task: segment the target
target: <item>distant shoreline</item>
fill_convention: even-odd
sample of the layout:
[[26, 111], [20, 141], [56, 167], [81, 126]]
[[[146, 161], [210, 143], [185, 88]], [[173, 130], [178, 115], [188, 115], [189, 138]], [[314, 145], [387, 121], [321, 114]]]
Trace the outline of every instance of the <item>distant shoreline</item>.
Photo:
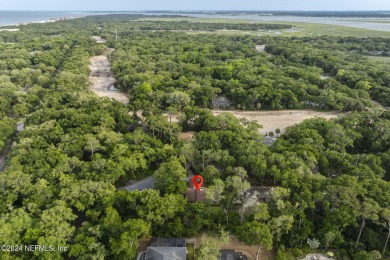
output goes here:
[[46, 23], [54, 22], [58, 21], [74, 19], [83, 18], [92, 15], [97, 15], [93, 12], [69, 11], [0, 11], [0, 28], [8, 27], [12, 27], [29, 24]]
[[21, 22], [6, 24], [0, 24], [0, 31], [11, 31], [17, 28], [3, 28], [6, 27], [14, 27], [25, 26], [31, 24], [37, 24], [54, 23], [54, 22], [70, 20], [84, 18], [87, 16], [70, 16], [68, 17], [63, 17], [51, 18], [42, 20], [38, 20], [25, 22]]
[[[31, 24], [39, 24], [52, 23], [60, 21], [72, 20], [74, 19], [85, 18], [85, 16], [79, 16], [77, 17], [67, 17], [57, 18], [53, 18], [46, 20], [35, 21], [29, 22], [23, 22], [12, 24], [4, 25], [0, 25], [0, 28], [5, 27], [15, 27], [23, 26]], [[15, 29], [9, 29], [3, 28], [5, 29], [0, 29], [0, 31], [6, 31], [17, 30]]]

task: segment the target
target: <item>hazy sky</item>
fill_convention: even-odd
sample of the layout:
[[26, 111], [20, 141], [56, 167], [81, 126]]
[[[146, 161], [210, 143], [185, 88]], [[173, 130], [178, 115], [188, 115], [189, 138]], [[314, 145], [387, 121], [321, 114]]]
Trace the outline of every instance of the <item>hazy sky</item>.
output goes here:
[[93, 10], [390, 10], [390, 0], [0, 0], [0, 10]]

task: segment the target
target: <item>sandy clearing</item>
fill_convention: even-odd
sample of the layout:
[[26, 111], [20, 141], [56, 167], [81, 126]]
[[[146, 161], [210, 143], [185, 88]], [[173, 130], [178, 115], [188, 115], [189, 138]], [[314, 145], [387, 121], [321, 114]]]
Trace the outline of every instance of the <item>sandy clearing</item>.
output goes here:
[[93, 39], [98, 43], [106, 43], [106, 39], [103, 38], [99, 36], [92, 36]]
[[181, 140], [189, 140], [193, 139], [193, 138], [195, 134], [195, 132], [193, 131], [189, 131], [187, 132], [183, 132], [179, 134], [178, 138]]
[[[126, 94], [121, 92], [113, 91], [108, 91], [108, 87], [116, 81], [111, 70], [111, 65], [106, 55], [93, 56], [95, 57], [90, 58], [90, 65], [91, 73], [89, 79], [92, 84], [91, 89], [94, 92], [100, 97], [105, 97], [112, 98], [126, 105], [128, 104], [129, 100]], [[107, 51], [112, 51], [111, 49]]]
[[276, 128], [279, 128], [283, 133], [286, 127], [294, 125], [300, 123], [306, 119], [321, 117], [327, 119], [335, 118], [342, 113], [338, 112], [320, 112], [309, 110], [291, 110], [269, 111], [245, 111], [223, 110], [213, 109], [212, 113], [216, 116], [226, 112], [232, 114], [238, 118], [245, 118], [252, 121], [252, 120], [257, 122], [264, 127], [260, 129], [260, 133], [265, 134], [271, 131], [275, 132]]
[[[255, 260], [258, 248], [258, 246], [257, 245], [251, 246], [249, 246], [244, 243], [239, 241], [237, 237], [231, 235], [231, 241], [227, 244], [221, 246], [221, 250], [225, 249], [230, 250], [232, 249], [238, 252], [242, 252], [243, 253], [247, 256], [249, 260]], [[272, 251], [268, 251], [266, 248], [262, 247], [260, 253], [259, 259], [267, 259], [271, 260], [274, 259], [274, 255]]]
[[328, 73], [323, 73], [325, 74], [321, 74], [320, 77], [322, 80], [329, 79], [334, 79], [334, 75], [333, 77], [332, 75]]
[[256, 51], [260, 52], [264, 52], [265, 50], [266, 45], [257, 45], [255, 46], [256, 50]]
[[[251, 121], [256, 121], [264, 127], [258, 131], [263, 134], [266, 134], [272, 131], [273, 133], [278, 128], [280, 129], [282, 134], [285, 130], [285, 128], [302, 122], [307, 119], [319, 117], [327, 119], [335, 118], [342, 114], [342, 113], [338, 111], [326, 112], [321, 112], [310, 110], [288, 110], [266, 111], [249, 111], [227, 110], [213, 109], [211, 111], [215, 117], [223, 113], [230, 113], [240, 119], [245, 118]], [[177, 123], [180, 121], [177, 115], [172, 115], [171, 122], [173, 123]], [[163, 114], [167, 117], [168, 122], [170, 117], [166, 114]]]

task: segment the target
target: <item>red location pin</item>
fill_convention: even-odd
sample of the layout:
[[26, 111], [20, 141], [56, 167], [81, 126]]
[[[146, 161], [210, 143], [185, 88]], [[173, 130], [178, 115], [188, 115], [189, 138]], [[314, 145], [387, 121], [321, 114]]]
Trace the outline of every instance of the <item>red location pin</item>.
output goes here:
[[203, 183], [203, 177], [200, 175], [195, 175], [192, 179], [194, 186], [197, 191], [199, 191]]

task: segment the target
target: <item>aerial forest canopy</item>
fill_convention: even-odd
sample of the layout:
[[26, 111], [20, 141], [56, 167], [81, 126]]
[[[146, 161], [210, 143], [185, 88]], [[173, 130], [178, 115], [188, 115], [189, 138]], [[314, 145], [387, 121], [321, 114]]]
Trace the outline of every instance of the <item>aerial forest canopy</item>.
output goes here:
[[[205, 232], [218, 233], [222, 228], [248, 244], [259, 244], [274, 249], [279, 259], [286, 259], [287, 254], [303, 255], [311, 249], [307, 241], [319, 241], [321, 250], [335, 250], [340, 257], [368, 259], [377, 254], [389, 254], [387, 240], [390, 232], [390, 112], [377, 106], [390, 106], [390, 65], [371, 61], [363, 55], [381, 52], [381, 56], [389, 56], [389, 40], [380, 38], [322, 37], [279, 37], [224, 34], [225, 30], [279, 30], [290, 25], [195, 22], [151, 21], [137, 20], [145, 16], [109, 15], [52, 23], [21, 26], [17, 32], [0, 32], [0, 150], [10, 149], [5, 169], [0, 168], [0, 245], [43, 244], [69, 247], [67, 252], [0, 252], [0, 259], [136, 259], [138, 252], [138, 239], [152, 237], [195, 237]], [[288, 128], [272, 146], [265, 145], [257, 123], [225, 113], [215, 117], [210, 110], [213, 100], [220, 95], [229, 99], [233, 108], [245, 110], [293, 109], [339, 110], [347, 113], [334, 120], [316, 118]], [[119, 89], [129, 94], [129, 106], [108, 98], [99, 98], [89, 89], [89, 60], [92, 56], [104, 54], [107, 47], [115, 49], [109, 56]], [[189, 203], [184, 196], [188, 171], [204, 175], [207, 190], [207, 202]], [[157, 182], [154, 188], [134, 191], [118, 190], [130, 180], [140, 180], [153, 174]], [[265, 202], [250, 204], [246, 195], [250, 187], [271, 186], [269, 199]], [[190, 131], [196, 134], [190, 141], [181, 139], [178, 134]], [[91, 36], [102, 36], [107, 42], [98, 44]], [[179, 122], [171, 122], [165, 114], [175, 114]], [[17, 131], [16, 123], [24, 121], [24, 131]], [[258, 230], [257, 237], [249, 230]]]

